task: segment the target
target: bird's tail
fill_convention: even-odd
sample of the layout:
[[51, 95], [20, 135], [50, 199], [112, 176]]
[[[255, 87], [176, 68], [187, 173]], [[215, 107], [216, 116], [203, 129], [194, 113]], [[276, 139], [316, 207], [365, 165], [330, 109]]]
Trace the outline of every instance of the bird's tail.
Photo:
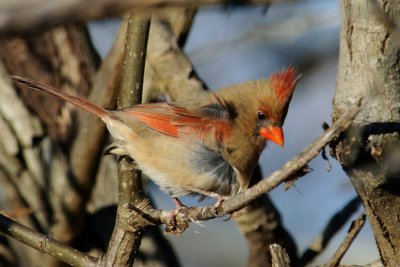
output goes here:
[[49, 86], [27, 78], [16, 76], [11, 76], [16, 82], [27, 85], [30, 88], [50, 94], [62, 99], [84, 110], [97, 116], [97, 117], [104, 118], [108, 113], [108, 111], [100, 107], [81, 98], [72, 96], [58, 90], [53, 87]]

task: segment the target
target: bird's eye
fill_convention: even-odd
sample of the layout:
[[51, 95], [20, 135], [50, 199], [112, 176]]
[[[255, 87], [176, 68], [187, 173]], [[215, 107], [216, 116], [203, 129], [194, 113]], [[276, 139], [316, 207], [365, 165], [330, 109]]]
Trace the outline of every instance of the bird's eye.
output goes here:
[[266, 118], [265, 114], [262, 112], [258, 112], [257, 116], [259, 120], [265, 120]]

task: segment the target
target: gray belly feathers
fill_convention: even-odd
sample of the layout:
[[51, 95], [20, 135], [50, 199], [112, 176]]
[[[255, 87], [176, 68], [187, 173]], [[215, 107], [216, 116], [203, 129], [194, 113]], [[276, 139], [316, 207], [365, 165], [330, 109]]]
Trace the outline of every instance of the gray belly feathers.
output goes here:
[[222, 195], [229, 195], [237, 193], [239, 186], [237, 179], [237, 175], [233, 167], [223, 158], [222, 154], [218, 151], [212, 150], [207, 147], [203, 145], [199, 145], [198, 149], [196, 149], [193, 155], [194, 169], [199, 173], [207, 173], [211, 176], [218, 181], [214, 187], [208, 190], [218, 193]]

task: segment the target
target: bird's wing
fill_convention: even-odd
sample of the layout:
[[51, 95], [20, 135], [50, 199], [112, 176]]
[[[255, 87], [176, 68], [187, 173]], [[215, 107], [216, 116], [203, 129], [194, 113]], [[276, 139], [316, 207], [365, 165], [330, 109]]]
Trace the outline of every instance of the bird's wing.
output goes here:
[[184, 137], [187, 135], [193, 135], [202, 140], [211, 134], [219, 142], [229, 135], [231, 129], [229, 112], [223, 100], [213, 95], [214, 100], [202, 105], [195, 107], [189, 104], [173, 103], [153, 103], [137, 105], [133, 107], [118, 111], [129, 116], [125, 117], [133, 118], [137, 122], [150, 128], [160, 133], [173, 137]]

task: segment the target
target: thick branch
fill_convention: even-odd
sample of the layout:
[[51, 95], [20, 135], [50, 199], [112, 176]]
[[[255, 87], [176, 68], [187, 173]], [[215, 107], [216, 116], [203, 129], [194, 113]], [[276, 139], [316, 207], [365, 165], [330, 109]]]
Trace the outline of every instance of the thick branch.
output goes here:
[[78, 266], [87, 267], [96, 266], [96, 259], [92, 257], [78, 251], [55, 240], [50, 237], [30, 229], [23, 225], [7, 217], [0, 213], [0, 231], [16, 239], [25, 244], [42, 252], [50, 255], [55, 257], [60, 260], [73, 266]]
[[[399, 165], [400, 145], [399, 127], [400, 115], [399, 108], [400, 96], [399, 92], [400, 78], [399, 66], [400, 56], [395, 29], [400, 17], [399, 0], [361, 1], [349, 0], [340, 2], [341, 19], [339, 64], [332, 116], [333, 121], [351, 105], [348, 101], [363, 96], [367, 101], [365, 108], [355, 118], [352, 129], [347, 132], [344, 138], [337, 143], [332, 145], [332, 153], [339, 161], [361, 199], [369, 222], [371, 226], [382, 261], [385, 266], [397, 266], [400, 258], [400, 222], [396, 211], [400, 205], [400, 172]], [[373, 3], [378, 3], [379, 7], [386, 15], [377, 16], [371, 15], [371, 7], [377, 9]], [[393, 20], [393, 25], [383, 25], [382, 21], [387, 16]]]

